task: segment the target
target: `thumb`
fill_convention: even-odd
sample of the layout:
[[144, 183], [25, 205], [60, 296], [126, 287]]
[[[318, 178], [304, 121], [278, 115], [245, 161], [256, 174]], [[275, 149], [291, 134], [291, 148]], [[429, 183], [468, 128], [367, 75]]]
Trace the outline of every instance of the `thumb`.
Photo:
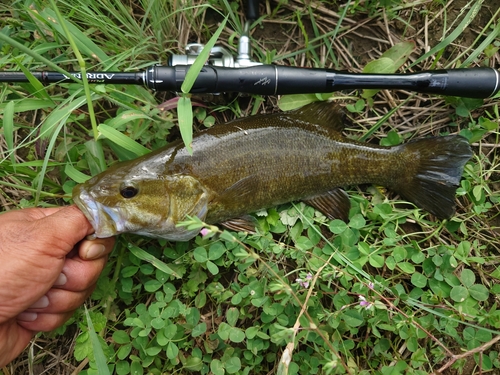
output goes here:
[[64, 207], [57, 211], [38, 220], [34, 223], [41, 240], [46, 244], [48, 250], [52, 245], [52, 250], [62, 250], [65, 254], [57, 254], [64, 256], [80, 241], [95, 231], [85, 216], [75, 205]]

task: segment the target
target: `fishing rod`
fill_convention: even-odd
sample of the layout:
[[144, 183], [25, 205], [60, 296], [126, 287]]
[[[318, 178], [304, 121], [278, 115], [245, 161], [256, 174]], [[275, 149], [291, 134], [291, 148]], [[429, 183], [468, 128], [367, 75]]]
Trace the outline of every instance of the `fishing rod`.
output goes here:
[[[389, 74], [351, 73], [329, 69], [305, 68], [258, 63], [251, 60], [251, 48], [249, 35], [250, 21], [258, 18], [258, 0], [250, 0], [247, 4], [247, 20], [238, 44], [238, 53], [235, 59], [225, 48], [217, 46], [212, 48], [209, 59], [199, 74], [190, 92], [195, 93], [211, 93], [234, 92], [252, 94], [273, 95], [317, 93], [329, 93], [342, 90], [363, 89], [402, 89], [420, 93], [475, 98], [487, 98], [496, 95], [500, 90], [500, 72], [492, 68], [478, 68], [431, 70], [414, 73]], [[194, 43], [187, 46], [185, 55], [171, 55], [167, 66], [156, 65], [139, 72], [125, 72], [111, 71], [87, 72], [86, 77], [89, 83], [100, 84], [142, 85], [153, 90], [179, 92], [190, 67], [203, 48], [203, 44]], [[43, 84], [75, 82], [73, 78], [60, 72], [48, 71], [30, 73]], [[0, 75], [0, 82], [29, 82], [28, 77], [22, 72], [2, 71]], [[81, 79], [81, 72], [67, 72], [71, 76]]]
[[[496, 95], [500, 90], [500, 72], [492, 68], [480, 68], [433, 70], [414, 73], [386, 74], [347, 73], [329, 69], [317, 69], [272, 65], [258, 65], [246, 67], [228, 67], [213, 65], [206, 65], [201, 70], [190, 92], [195, 93], [210, 93], [233, 92], [266, 95], [274, 95], [316, 93], [327, 93], [349, 89], [402, 89], [420, 93], [475, 98], [486, 98]], [[176, 65], [172, 66], [153, 66], [141, 72], [87, 72], [88, 83], [108, 84], [143, 85], [151, 90], [180, 92], [183, 83], [190, 65]], [[30, 73], [44, 84], [74, 82], [71, 78], [59, 72], [44, 71]], [[23, 72], [0, 72], [0, 82], [30, 82]], [[72, 76], [81, 79], [81, 72], [68, 72]]]

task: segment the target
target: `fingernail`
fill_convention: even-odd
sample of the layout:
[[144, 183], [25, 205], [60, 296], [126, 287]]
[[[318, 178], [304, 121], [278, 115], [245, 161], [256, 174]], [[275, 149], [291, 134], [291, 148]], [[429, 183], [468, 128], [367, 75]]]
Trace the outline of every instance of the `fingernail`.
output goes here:
[[38, 314], [34, 312], [22, 312], [17, 316], [17, 320], [29, 322], [31, 322], [37, 319], [37, 316]]
[[49, 304], [49, 300], [47, 296], [43, 296], [37, 301], [29, 307], [30, 309], [41, 308], [46, 308]]
[[91, 244], [86, 254], [86, 258], [88, 259], [92, 259], [97, 258], [102, 254], [103, 254], [105, 250], [105, 246], [101, 244]]
[[54, 286], [62, 286], [66, 284], [67, 280], [67, 278], [65, 274], [64, 273], [60, 273], [60, 274], [54, 283]]

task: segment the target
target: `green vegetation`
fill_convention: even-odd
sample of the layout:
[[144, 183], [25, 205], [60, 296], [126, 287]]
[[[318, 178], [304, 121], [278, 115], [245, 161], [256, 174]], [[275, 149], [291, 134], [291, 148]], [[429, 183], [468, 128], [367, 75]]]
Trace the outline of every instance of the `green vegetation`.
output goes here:
[[[424, 375], [438, 370], [445, 374], [500, 373], [500, 257], [499, 234], [500, 182], [498, 149], [500, 116], [497, 99], [484, 100], [435, 97], [400, 91], [335, 92], [330, 96], [344, 104], [351, 123], [346, 135], [391, 146], [417, 137], [460, 133], [470, 140], [476, 155], [467, 165], [457, 196], [457, 215], [441, 223], [391, 193], [372, 186], [353, 187], [349, 192], [352, 204], [349, 222], [332, 221], [300, 202], [256, 213], [263, 231], [254, 235], [224, 231], [211, 226], [189, 243], [173, 243], [122, 235], [92, 298], [64, 327], [53, 333], [36, 336], [33, 351], [2, 370], [0, 374], [26, 373], [36, 364], [50, 373], [115, 374], [337, 374]], [[44, 86], [32, 78], [28, 84], [0, 84], [0, 197], [2, 211], [25, 207], [69, 204], [72, 187], [116, 161], [130, 159], [180, 137], [176, 111], [157, 108], [174, 97], [169, 93], [154, 93], [140, 86], [90, 85], [86, 82]], [[261, 3], [261, 17], [252, 28], [254, 59], [262, 62], [360, 71], [408, 71], [469, 66], [500, 66], [500, 21], [497, 0], [469, 1], [372, 0], [368, 1], [284, 0]], [[234, 52], [241, 29], [242, 3], [224, 0], [196, 1], [41, 0], [17, 1], [0, 5], [0, 70], [141, 70], [155, 63], [167, 63], [169, 54], [180, 53], [189, 41], [207, 42], [227, 16], [227, 24], [218, 40]], [[316, 99], [315, 95], [274, 98], [222, 96], [216, 105], [206, 99], [183, 97], [208, 106], [194, 109], [194, 131], [238, 117], [295, 106]], [[189, 221], [184, 224], [202, 229], [204, 223]]]

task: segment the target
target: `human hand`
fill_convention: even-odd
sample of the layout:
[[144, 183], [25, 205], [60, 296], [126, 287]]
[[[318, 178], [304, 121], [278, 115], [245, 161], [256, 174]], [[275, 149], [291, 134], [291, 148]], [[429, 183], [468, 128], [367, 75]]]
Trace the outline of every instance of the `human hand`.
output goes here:
[[[91, 293], [106, 262], [108, 253], [113, 249], [114, 238], [83, 240], [86, 236], [92, 233], [93, 229], [81, 211], [75, 206], [57, 208], [34, 208], [11, 211], [0, 214], [0, 273], [2, 280], [0, 287], [0, 369], [7, 364], [22, 352], [37, 331], [50, 331], [62, 325], [85, 300]], [[72, 257], [67, 255], [74, 249], [76, 254]]]

